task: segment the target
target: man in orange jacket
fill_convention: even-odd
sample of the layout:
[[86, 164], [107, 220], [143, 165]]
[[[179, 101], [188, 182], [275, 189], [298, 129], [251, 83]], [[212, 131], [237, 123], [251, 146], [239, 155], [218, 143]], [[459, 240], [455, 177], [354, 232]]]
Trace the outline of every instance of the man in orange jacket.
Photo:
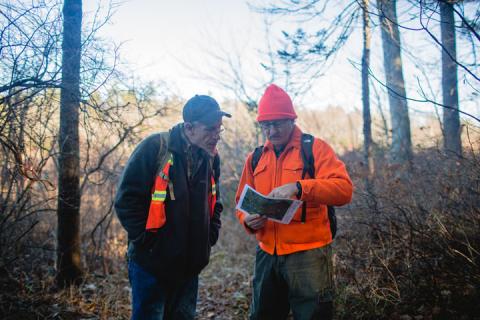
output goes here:
[[295, 125], [296, 114], [291, 100], [287, 93], [273, 83], [266, 90], [259, 102], [257, 120], [267, 140], [255, 170], [252, 169], [252, 152], [247, 158], [242, 174], [236, 197], [237, 203], [245, 184], [249, 185], [261, 193], [275, 198], [295, 198], [306, 202], [306, 215], [302, 222], [302, 209], [298, 210], [289, 224], [281, 224], [268, 219], [260, 213], [246, 214], [237, 210], [237, 217], [248, 233], [255, 235], [258, 242], [253, 283], [253, 296], [249, 319], [285, 319], [291, 309], [295, 319], [331, 319], [333, 312], [333, 272], [331, 243], [333, 239], [326, 206], [340, 206], [351, 202], [353, 186], [343, 162], [339, 160], [330, 146], [319, 138], [314, 139], [312, 149], [315, 171], [314, 176], [302, 178], [303, 164], [301, 150], [302, 131]]

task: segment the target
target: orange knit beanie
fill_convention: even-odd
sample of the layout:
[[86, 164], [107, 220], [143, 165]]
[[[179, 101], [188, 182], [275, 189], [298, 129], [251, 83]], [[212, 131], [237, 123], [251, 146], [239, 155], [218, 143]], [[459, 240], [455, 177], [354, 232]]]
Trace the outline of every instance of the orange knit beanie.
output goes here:
[[260, 100], [258, 106], [258, 111], [257, 122], [265, 121], [285, 119], [296, 119], [297, 117], [293, 107], [292, 101], [288, 94], [282, 89], [274, 84], [272, 84], [267, 87], [264, 94]]

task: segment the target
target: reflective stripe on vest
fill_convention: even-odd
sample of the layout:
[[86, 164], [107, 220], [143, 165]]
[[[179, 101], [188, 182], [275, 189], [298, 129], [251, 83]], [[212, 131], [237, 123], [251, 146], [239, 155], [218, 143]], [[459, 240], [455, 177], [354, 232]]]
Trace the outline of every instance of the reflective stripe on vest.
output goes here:
[[[166, 222], [165, 201], [167, 193], [167, 188], [170, 187], [170, 198], [174, 201], [173, 192], [173, 184], [170, 183], [169, 174], [169, 170], [173, 163], [173, 154], [156, 177], [149, 210], [145, 231], [155, 232], [163, 226]], [[211, 175], [211, 189], [209, 192], [208, 202], [209, 200], [210, 217], [213, 216], [217, 197], [216, 196], [216, 186], [213, 174]]]
[[217, 197], [216, 194], [216, 186], [213, 174], [211, 177], [211, 188], [209, 200], [210, 204], [210, 217], [213, 217], [214, 213], [214, 210], [216, 202]]

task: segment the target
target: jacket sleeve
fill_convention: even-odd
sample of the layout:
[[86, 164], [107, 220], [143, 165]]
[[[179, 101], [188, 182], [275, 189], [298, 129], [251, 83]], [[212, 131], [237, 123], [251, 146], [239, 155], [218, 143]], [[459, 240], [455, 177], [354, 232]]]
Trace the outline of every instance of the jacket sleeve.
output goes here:
[[210, 245], [213, 246], [215, 245], [219, 237], [219, 231], [221, 227], [221, 214], [223, 210], [223, 205], [221, 200], [220, 185], [220, 159], [218, 155], [216, 155], [213, 162], [214, 176], [217, 192], [217, 201], [214, 208], [214, 212], [212, 217], [210, 220], [210, 233], [209, 235]]
[[[252, 169], [251, 165], [253, 153], [250, 153], [247, 157], [246, 161], [244, 165], [242, 173], [236, 194], [235, 199], [237, 205], [242, 193], [244, 186], [247, 184], [254, 188], [255, 188]], [[246, 214], [240, 210], [236, 210], [236, 215], [240, 223], [245, 229], [249, 234], [255, 234], [254, 230], [250, 229], [245, 225], [244, 221]]]
[[299, 181], [302, 187], [302, 193], [301, 200], [326, 205], [330, 205], [339, 206], [347, 204], [351, 201], [353, 190], [352, 182], [346, 170], [345, 164], [337, 158], [332, 148], [326, 143], [319, 139], [315, 139], [313, 149], [313, 153], [315, 161], [315, 178], [302, 180]]
[[136, 148], [130, 157], [127, 163], [119, 182], [115, 199], [115, 210], [122, 225], [128, 233], [129, 240], [137, 239], [144, 232], [148, 214], [151, 198], [151, 192], [154, 182], [157, 169], [157, 160], [160, 144], [159, 135], [157, 134], [149, 137], [142, 141]]

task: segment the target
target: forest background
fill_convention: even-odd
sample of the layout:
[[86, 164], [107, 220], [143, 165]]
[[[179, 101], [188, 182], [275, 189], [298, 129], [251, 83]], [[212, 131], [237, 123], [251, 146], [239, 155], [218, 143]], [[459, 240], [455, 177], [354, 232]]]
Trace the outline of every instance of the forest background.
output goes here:
[[[345, 162], [356, 186], [352, 203], [337, 210], [340, 230], [335, 240], [336, 299], [337, 319], [480, 319], [480, 164], [479, 87], [480, 1], [361, 0], [347, 1], [280, 1], [249, 3], [249, 10], [265, 18], [265, 46], [257, 49], [252, 57], [241, 50], [203, 50], [208, 71], [187, 61], [182, 62], [202, 88], [217, 94], [222, 106], [234, 115], [224, 123], [226, 128], [218, 149], [222, 158], [222, 193], [226, 207], [220, 239], [212, 252], [211, 263], [201, 275], [198, 319], [247, 319], [256, 242], [238, 225], [234, 215], [234, 194], [246, 155], [264, 140], [255, 121], [256, 103], [268, 83], [276, 82], [292, 95], [299, 116], [297, 123], [303, 130], [329, 142]], [[0, 3], [0, 316], [4, 319], [128, 319], [130, 314], [130, 290], [126, 269], [126, 235], [115, 216], [113, 202], [116, 184], [130, 153], [142, 138], [180, 122], [183, 103], [189, 98], [164, 81], [141, 78], [129, 61], [122, 60], [122, 48], [102, 33], [122, 3], [108, 2], [86, 12], [81, 0], [5, 1]], [[332, 81], [337, 93], [351, 95], [349, 87], [356, 87], [360, 107], [321, 103], [322, 83]], [[340, 62], [354, 76], [330, 78], [328, 72]]]

